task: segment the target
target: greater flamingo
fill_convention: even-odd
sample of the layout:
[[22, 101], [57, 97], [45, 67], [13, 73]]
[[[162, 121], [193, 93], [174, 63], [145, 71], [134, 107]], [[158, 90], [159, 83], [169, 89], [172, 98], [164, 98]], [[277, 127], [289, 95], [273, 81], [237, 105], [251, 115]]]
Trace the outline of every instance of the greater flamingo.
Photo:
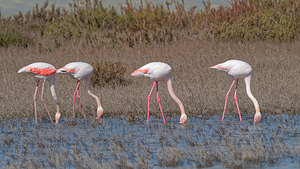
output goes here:
[[218, 70], [222, 70], [229, 73], [227, 74], [229, 75], [234, 78], [234, 79], [226, 95], [226, 96], [222, 120], [223, 122], [224, 117], [229, 93], [235, 82], [236, 82], [236, 85], [234, 97], [235, 101], [238, 111], [240, 119], [241, 122], [242, 120], [237, 100], [237, 96], [236, 96], [238, 84], [238, 79], [242, 79], [245, 81], [246, 87], [246, 91], [248, 96], [252, 101], [255, 107], [256, 111], [254, 118], [254, 121], [257, 122], [261, 120], [261, 115], [259, 105], [257, 101], [253, 95], [252, 95], [250, 87], [250, 83], [253, 69], [252, 68], [249, 64], [243, 61], [239, 60], [229, 60], [225, 62], [218, 64], [214, 66], [210, 67]]
[[50, 87], [51, 93], [57, 105], [57, 111], [55, 117], [60, 117], [60, 111], [59, 113], [60, 108], [60, 104], [55, 91], [55, 74], [56, 70], [54, 66], [50, 64], [41, 62], [36, 62], [38, 63], [33, 63], [20, 69], [18, 72], [18, 73], [27, 72], [31, 73], [37, 78], [38, 78], [35, 91], [34, 98], [35, 118], [35, 122], [37, 125], [37, 118], [36, 101], [36, 97], [39, 84], [40, 80], [43, 80], [42, 89], [41, 99], [44, 106], [48, 114], [51, 121], [52, 124], [53, 122], [53, 121], [50, 114], [44, 101], [43, 95], [44, 89], [44, 84], [47, 79], [51, 80], [50, 85]]
[[151, 62], [134, 71], [131, 75], [131, 76], [140, 77], [148, 77], [152, 80], [154, 80], [154, 82], [151, 90], [148, 96], [148, 107], [147, 122], [148, 125], [149, 121], [149, 110], [151, 95], [155, 85], [156, 85], [157, 93], [157, 101], [159, 105], [162, 115], [164, 123], [166, 123], [164, 117], [163, 112], [160, 101], [158, 89], [158, 81], [162, 81], [166, 82], [169, 93], [174, 100], [176, 101], [179, 106], [181, 112], [180, 123], [185, 123], [187, 119], [187, 117], [185, 113], [183, 104], [175, 94], [172, 87], [172, 69], [168, 64], [160, 62]]
[[[98, 106], [97, 111], [97, 115], [96, 119], [101, 119], [101, 117], [103, 114], [103, 109], [100, 102], [99, 98], [90, 91], [90, 84], [94, 68], [89, 64], [84, 62], [72, 62], [68, 64], [61, 68], [56, 71], [58, 73], [66, 73], [70, 74], [73, 78], [77, 79], [77, 86], [75, 89], [75, 91], [73, 97], [73, 120], [75, 117], [75, 96], [77, 96], [78, 101], [79, 101], [84, 119], [86, 119], [86, 118], [81, 101], [80, 102], [79, 89], [80, 81], [82, 80], [86, 80], [86, 90], [90, 96], [91, 96], [96, 99], [97, 104]], [[57, 123], [58, 121], [60, 119], [57, 119]]]

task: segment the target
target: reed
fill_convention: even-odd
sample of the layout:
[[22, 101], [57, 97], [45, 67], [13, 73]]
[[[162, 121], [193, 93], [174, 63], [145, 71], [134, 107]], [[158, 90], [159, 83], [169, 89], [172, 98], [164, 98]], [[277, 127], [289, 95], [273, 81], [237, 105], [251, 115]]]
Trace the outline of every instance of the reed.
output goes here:
[[[188, 9], [184, 9], [184, 2], [174, 1], [166, 1], [165, 4], [157, 4], [141, 1], [141, 6], [134, 6], [131, 1], [126, 1], [126, 3], [121, 5], [118, 10], [114, 7], [104, 7], [101, 0], [87, 0], [83, 1], [75, 0], [69, 6], [69, 10], [58, 8], [53, 4], [49, 7], [49, 3], [47, 0], [41, 8], [37, 3], [35, 8], [24, 14], [20, 12], [8, 18], [1, 17], [0, 27], [2, 27], [7, 23], [18, 26], [18, 31], [14, 31], [8, 34], [8, 39], [13, 39], [21, 33], [32, 34], [37, 34], [41, 36], [40, 38], [32, 38], [39, 44], [44, 39], [67, 41], [71, 39], [83, 39], [85, 44], [98, 44], [118, 47], [125, 44], [131, 47], [137, 44], [151, 44], [149, 43], [163, 44], [185, 38], [190, 38], [192, 37], [204, 40], [246, 41], [291, 41], [299, 39], [300, 21], [300, 3], [296, 0], [282, 0], [278, 1], [268, 0], [232, 0], [229, 6], [221, 6], [212, 9], [210, 1], [204, 1], [205, 11], [195, 11], [195, 7]], [[21, 44], [30, 45], [28, 40], [21, 38], [18, 43], [11, 41], [5, 42], [6, 45], [17, 45]]]

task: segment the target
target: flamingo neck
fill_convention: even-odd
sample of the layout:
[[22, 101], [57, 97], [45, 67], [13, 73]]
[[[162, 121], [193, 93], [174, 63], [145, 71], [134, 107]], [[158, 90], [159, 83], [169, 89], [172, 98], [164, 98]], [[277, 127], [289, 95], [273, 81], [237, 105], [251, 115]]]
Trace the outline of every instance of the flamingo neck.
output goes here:
[[181, 101], [180, 100], [175, 94], [172, 87], [172, 82], [171, 77], [168, 81], [167, 79], [167, 86], [170, 96], [176, 101], [179, 106], [181, 113], [181, 115], [185, 115], [185, 112], [184, 107]]
[[56, 94], [55, 89], [55, 76], [53, 76], [52, 80], [51, 78], [51, 83], [50, 87], [51, 93], [57, 105], [56, 119], [56, 123], [58, 123], [60, 116], [60, 103]]
[[99, 99], [96, 95], [91, 92], [89, 88], [90, 88], [90, 86], [92, 75], [87, 79], [86, 86], [86, 90], [90, 96], [91, 95], [94, 99], [95, 97], [98, 107], [100, 106], [101, 108], [101, 104]]
[[59, 109], [60, 103], [56, 94], [55, 87], [55, 78], [54, 80], [55, 76], [53, 76], [53, 79], [52, 77], [50, 87], [51, 93], [58, 107], [58, 111]]
[[97, 118], [95, 119], [100, 119], [102, 114], [103, 114], [103, 109], [101, 103], [99, 99], [96, 95], [91, 92], [89, 88], [90, 88], [91, 79], [92, 77], [92, 73], [91, 75], [88, 79], [86, 83], [86, 89], [89, 95], [91, 96], [96, 100], [98, 108], [97, 106]]
[[260, 111], [259, 105], [256, 99], [253, 95], [250, 88], [250, 84], [252, 75], [249, 76], [244, 79], [246, 86], [246, 91], [248, 96], [252, 101], [255, 107], [256, 111], [256, 113], [259, 113]]
[[91, 81], [92, 75], [92, 74], [87, 78], [86, 85], [86, 91], [89, 91]]
[[96, 95], [91, 92], [89, 88], [90, 88], [90, 86], [92, 75], [87, 79], [86, 86], [86, 90], [90, 96], [91, 95], [94, 99], [95, 97], [98, 107], [101, 107], [101, 104], [99, 99]]
[[99, 98], [95, 95], [89, 90], [88, 89], [88, 94], [91, 95], [94, 99], [95, 97], [95, 99], [97, 103], [97, 107], [98, 105], [97, 110], [97, 115], [96, 119], [100, 119], [103, 114], [103, 109], [100, 102]]
[[99, 98], [89, 90], [88, 89], [88, 94], [92, 96], [94, 99], [95, 97], [95, 99], [97, 103], [98, 107], [101, 107], [101, 104]]

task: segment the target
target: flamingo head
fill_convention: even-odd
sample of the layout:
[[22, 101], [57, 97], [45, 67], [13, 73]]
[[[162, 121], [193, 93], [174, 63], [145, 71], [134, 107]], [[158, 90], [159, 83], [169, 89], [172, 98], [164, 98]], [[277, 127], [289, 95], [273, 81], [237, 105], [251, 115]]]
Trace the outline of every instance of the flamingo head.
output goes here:
[[67, 68], [63, 67], [61, 68], [57, 70], [56, 69], [56, 73], [65, 73], [74, 74], [75, 73], [75, 69]]
[[138, 77], [142, 77], [147, 73], [148, 73], [149, 70], [147, 69], [139, 69], [135, 70], [134, 72], [132, 72], [131, 76]]
[[55, 116], [56, 123], [58, 124], [59, 120], [61, 116], [60, 112], [57, 112]]
[[99, 119], [100, 121], [102, 114], [103, 116], [103, 108], [100, 106], [98, 106], [97, 111], [97, 115], [96, 119], [98, 120]]
[[210, 68], [216, 69], [217, 71], [222, 70], [226, 72], [227, 72], [229, 68], [228, 69], [225, 65], [221, 64], [219, 64], [209, 67]]
[[255, 116], [254, 117], [254, 122], [259, 122], [261, 120], [262, 116], [260, 112], [256, 112]]
[[185, 123], [187, 119], [187, 118], [186, 114], [182, 114], [180, 118], [180, 122], [178, 123]]

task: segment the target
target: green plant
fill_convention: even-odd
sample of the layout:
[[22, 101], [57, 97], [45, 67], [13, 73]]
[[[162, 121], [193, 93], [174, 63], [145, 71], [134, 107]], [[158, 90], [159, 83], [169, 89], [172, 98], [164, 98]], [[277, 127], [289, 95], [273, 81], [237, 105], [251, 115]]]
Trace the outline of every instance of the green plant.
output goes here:
[[172, 1], [167, 1], [163, 4], [141, 1], [140, 6], [135, 6], [132, 2], [127, 0], [125, 4], [121, 5], [119, 11], [114, 7], [104, 7], [101, 0], [87, 0], [83, 1], [75, 0], [69, 6], [70, 10], [56, 8], [54, 4], [49, 6], [48, 0], [40, 7], [37, 3], [35, 8], [24, 14], [20, 12], [8, 18], [2, 18], [0, 13], [0, 17], [1, 23], [5, 23], [11, 27], [18, 28], [13, 31], [9, 29], [10, 33], [3, 33], [4, 29], [0, 26], [1, 30], [1, 46], [7, 46], [11, 45], [22, 46], [27, 46], [26, 35], [28, 34], [39, 35], [41, 40], [46, 39], [60, 39], [59, 44], [54, 41], [56, 47], [48, 49], [52, 51], [62, 45], [64, 41], [74, 40], [81, 40], [88, 45], [93, 44], [110, 45], [114, 47], [119, 47], [125, 44], [132, 48], [138, 44], [164, 44], [184, 38], [196, 37], [205, 40], [209, 40], [213, 39], [217, 40], [236, 41], [291, 41], [300, 39], [300, 3], [296, 0], [232, 0], [229, 6], [220, 6], [217, 8], [212, 8], [209, 0], [204, 2], [205, 11], [195, 11], [196, 6], [189, 9], [184, 9], [184, 2]]
[[92, 65], [94, 68], [94, 72], [92, 78], [92, 85], [102, 87], [110, 85], [109, 86], [125, 85], [130, 83], [131, 81], [124, 78], [127, 69], [125, 68], [121, 62], [114, 62], [106, 61], [104, 62], [96, 62], [92, 63]]
[[204, 35], [206, 39], [212, 39], [232, 40], [245, 41], [266, 40], [285, 41], [298, 39], [300, 32], [300, 3], [295, 0], [281, 0], [277, 1], [267, 0], [235, 0], [231, 2], [230, 8], [221, 6], [217, 9], [211, 9], [209, 2], [205, 4], [206, 8], [205, 13], [203, 13], [205, 19], [208, 27], [207, 31]]
[[29, 37], [28, 37], [23, 34], [19, 31], [10, 27], [6, 26], [5, 25], [5, 24], [0, 23], [0, 47], [7, 47], [11, 45], [15, 46], [26, 47], [33, 42], [32, 41]]

